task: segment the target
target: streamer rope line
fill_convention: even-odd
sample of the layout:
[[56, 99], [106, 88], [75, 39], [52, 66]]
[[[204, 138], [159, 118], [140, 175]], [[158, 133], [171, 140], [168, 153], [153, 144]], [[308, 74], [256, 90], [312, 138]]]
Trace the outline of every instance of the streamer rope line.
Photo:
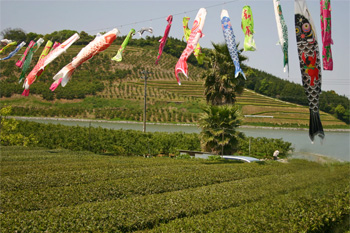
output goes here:
[[[102, 31], [107, 30], [115, 27], [119, 27], [121, 28], [127, 26], [143, 23], [149, 21], [161, 20], [167, 17], [169, 15], [165, 16], [154, 18], [149, 19], [125, 24], [114, 26], [104, 28], [88, 30], [85, 32], [89, 32]], [[206, 9], [220, 6], [225, 5], [227, 4], [237, 2], [242, 0], [231, 0], [233, 1], [228, 1], [223, 3], [212, 5], [205, 7]], [[197, 12], [198, 10], [198, 8], [190, 10], [188, 10], [184, 11], [186, 12], [181, 12], [173, 14], [172, 14], [173, 16], [180, 15], [185, 14], [183, 13]]]

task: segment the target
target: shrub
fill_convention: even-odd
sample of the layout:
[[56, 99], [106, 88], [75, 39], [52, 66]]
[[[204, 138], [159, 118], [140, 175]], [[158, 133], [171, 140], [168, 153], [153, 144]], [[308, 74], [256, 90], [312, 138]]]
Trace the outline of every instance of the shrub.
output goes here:
[[1, 120], [0, 129], [0, 144], [5, 146], [22, 145], [22, 146], [35, 145], [37, 144], [36, 138], [34, 136], [34, 132], [26, 136], [19, 132], [16, 132], [19, 123], [17, 120], [13, 119], [6, 118], [6, 116], [10, 115], [11, 111], [11, 107], [4, 107], [0, 109], [0, 122]]

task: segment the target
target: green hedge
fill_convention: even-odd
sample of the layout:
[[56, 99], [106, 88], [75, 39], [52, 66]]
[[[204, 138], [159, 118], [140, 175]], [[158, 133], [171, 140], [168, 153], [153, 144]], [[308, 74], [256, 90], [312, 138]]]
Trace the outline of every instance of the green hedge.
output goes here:
[[[67, 126], [52, 124], [44, 124], [27, 121], [21, 121], [16, 130], [26, 137], [31, 134], [35, 135], [38, 146], [54, 149], [55, 148], [63, 148], [75, 151], [91, 151], [95, 153], [106, 153], [114, 155], [138, 155], [177, 154], [179, 149], [200, 151], [200, 143], [198, 134], [194, 133], [186, 133], [180, 132], [168, 133], [164, 132], [144, 133], [140, 131], [132, 130], [116, 130], [101, 128], [73, 126]], [[256, 138], [250, 137], [244, 137], [239, 140], [239, 154], [244, 155], [250, 155], [257, 158], [265, 158], [272, 159], [273, 152], [277, 149], [280, 151], [279, 157], [286, 157], [289, 151], [293, 149], [292, 144], [281, 139], [270, 139], [263, 137]], [[250, 142], [250, 153], [249, 150], [249, 140]]]
[[38, 142], [38, 146], [49, 148], [63, 148], [75, 151], [83, 151], [81, 150], [91, 151], [95, 153], [108, 153], [116, 155], [141, 155], [148, 154], [155, 155], [161, 153], [169, 154], [170, 153], [174, 154], [178, 152], [178, 149], [193, 150], [200, 150], [200, 144], [196, 133], [189, 134], [180, 132], [170, 133], [159, 132], [151, 133], [144, 133], [140, 131], [132, 130], [116, 130], [101, 128], [73, 126], [67, 126], [51, 124], [44, 124], [26, 121], [22, 121], [17, 130], [26, 136], [29, 134], [34, 134]]
[[[277, 150], [280, 152], [278, 157], [286, 157], [291, 150], [294, 150], [293, 146], [292, 148], [292, 143], [283, 141], [282, 139], [274, 139], [263, 137], [253, 138], [255, 137], [242, 137], [244, 138], [239, 138], [239, 153], [241, 154], [248, 155], [250, 154], [257, 158], [265, 158], [272, 159], [274, 151]], [[250, 146], [249, 148], [249, 144], [250, 142]]]

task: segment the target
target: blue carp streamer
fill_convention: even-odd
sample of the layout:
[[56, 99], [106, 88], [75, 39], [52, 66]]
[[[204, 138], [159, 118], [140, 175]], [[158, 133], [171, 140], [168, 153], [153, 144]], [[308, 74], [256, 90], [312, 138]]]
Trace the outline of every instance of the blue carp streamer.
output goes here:
[[15, 55], [26, 43], [24, 41], [22, 42], [17, 46], [15, 50], [11, 52], [8, 56], [4, 58], [0, 58], [0, 60], [5, 60], [9, 59]]
[[221, 22], [224, 36], [231, 58], [232, 59], [235, 66], [235, 75], [236, 79], [239, 75], [240, 72], [246, 80], [245, 75], [243, 71], [240, 67], [239, 59], [238, 54], [237, 45], [236, 45], [234, 33], [232, 27], [228, 13], [226, 10], [222, 10], [221, 15]]

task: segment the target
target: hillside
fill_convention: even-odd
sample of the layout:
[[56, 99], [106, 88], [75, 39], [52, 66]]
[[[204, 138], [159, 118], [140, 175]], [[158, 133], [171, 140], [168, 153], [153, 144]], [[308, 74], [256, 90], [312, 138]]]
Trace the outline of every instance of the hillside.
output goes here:
[[[115, 44], [102, 53], [89, 60], [76, 70], [71, 81], [64, 88], [58, 87], [54, 94], [48, 89], [52, 82], [52, 77], [78, 53], [83, 46], [74, 45], [64, 54], [49, 65], [43, 76], [32, 85], [30, 97], [21, 97], [22, 87], [17, 81], [21, 70], [13, 64], [18, 60], [18, 56], [1, 63], [1, 107], [5, 104], [13, 106], [13, 114], [24, 116], [51, 116], [141, 121], [143, 116], [143, 106], [144, 84], [139, 71], [146, 70], [152, 72], [149, 79], [147, 89], [148, 102], [147, 120], [154, 122], [180, 122], [195, 123], [198, 119], [201, 112], [201, 107], [205, 105], [203, 81], [201, 77], [205, 69], [200, 66], [189, 63], [189, 81], [181, 75], [182, 85], [178, 85], [174, 76], [174, 67], [178, 58], [174, 56], [164, 52], [158, 66], [154, 64], [158, 52], [157, 45], [150, 43], [143, 46], [135, 45], [131, 43], [126, 49], [123, 57], [123, 61], [119, 63], [110, 60], [117, 52], [119, 45]], [[237, 98], [237, 102], [242, 108], [242, 115], [245, 115], [243, 124], [252, 125], [308, 127], [309, 117], [307, 107], [282, 101], [259, 94], [246, 88], [242, 95]], [[321, 119], [325, 128], [349, 127], [344, 122], [325, 112], [321, 112]], [[32, 67], [37, 60], [42, 48], [34, 56]]]

